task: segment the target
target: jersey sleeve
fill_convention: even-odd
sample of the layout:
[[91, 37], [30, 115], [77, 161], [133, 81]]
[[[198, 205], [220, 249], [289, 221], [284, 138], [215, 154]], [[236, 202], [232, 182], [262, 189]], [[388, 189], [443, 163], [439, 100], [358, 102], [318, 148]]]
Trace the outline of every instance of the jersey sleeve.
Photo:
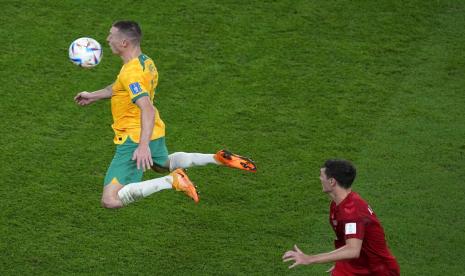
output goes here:
[[353, 238], [358, 238], [356, 239], [364, 240], [363, 239], [365, 235], [366, 223], [364, 220], [360, 219], [352, 219], [342, 222], [344, 223], [343, 228], [344, 226], [344, 238], [345, 240]]
[[122, 76], [120, 78], [121, 83], [125, 90], [128, 92], [132, 102], [134, 103], [140, 98], [145, 96], [149, 96], [148, 92], [147, 87], [144, 86], [144, 82], [142, 80], [142, 76], [138, 74], [132, 73], [128, 73], [130, 74], [125, 74]]
[[367, 215], [368, 210], [366, 205], [361, 202], [357, 200], [353, 200], [346, 203], [340, 210], [340, 217], [341, 227], [340, 231], [343, 236], [345, 240], [352, 238], [363, 239], [365, 235], [366, 228], [369, 223], [369, 219]]

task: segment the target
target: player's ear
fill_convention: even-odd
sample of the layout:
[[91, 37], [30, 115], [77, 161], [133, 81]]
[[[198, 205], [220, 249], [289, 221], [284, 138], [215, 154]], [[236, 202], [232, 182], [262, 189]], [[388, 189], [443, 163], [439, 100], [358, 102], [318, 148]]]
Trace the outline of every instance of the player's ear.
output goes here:
[[334, 186], [335, 184], [336, 186], [336, 180], [334, 178], [330, 178], [329, 180], [330, 184]]
[[121, 42], [121, 46], [125, 48], [129, 45], [127, 44], [129, 44], [127, 39], [122, 39]]

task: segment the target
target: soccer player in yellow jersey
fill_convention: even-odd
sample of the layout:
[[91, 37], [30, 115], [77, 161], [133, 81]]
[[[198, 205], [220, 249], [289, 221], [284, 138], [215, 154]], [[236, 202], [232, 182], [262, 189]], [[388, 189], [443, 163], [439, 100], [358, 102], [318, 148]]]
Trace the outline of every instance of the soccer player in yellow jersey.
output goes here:
[[[196, 202], [200, 201], [196, 189], [183, 169], [193, 166], [200, 166], [210, 164], [222, 165], [254, 172], [256, 167], [252, 160], [232, 153], [223, 149], [214, 154], [208, 154], [177, 152], [169, 155], [165, 143], [165, 126], [158, 111], [153, 104], [158, 78], [158, 72], [152, 59], [142, 53], [140, 45], [142, 33], [138, 23], [131, 21], [118, 21], [112, 25], [107, 40], [113, 53], [121, 57], [124, 64], [114, 83], [100, 90], [92, 92], [83, 91], [77, 94], [74, 99], [77, 104], [84, 106], [99, 100], [111, 98], [111, 109], [114, 121], [112, 127], [115, 133], [114, 141], [117, 146], [115, 155], [109, 167], [105, 177], [101, 205], [106, 208], [118, 208], [123, 207], [138, 199], [165, 189], [174, 189], [182, 191]], [[145, 181], [141, 181], [143, 172], [150, 168], [158, 172], [167, 171], [172, 172], [166, 176]]]

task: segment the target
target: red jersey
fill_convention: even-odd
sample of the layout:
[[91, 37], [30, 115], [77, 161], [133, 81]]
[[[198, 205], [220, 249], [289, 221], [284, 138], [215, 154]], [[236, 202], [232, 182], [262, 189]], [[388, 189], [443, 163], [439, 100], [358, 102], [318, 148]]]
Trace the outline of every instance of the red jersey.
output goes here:
[[400, 270], [396, 260], [389, 250], [386, 243], [384, 231], [380, 223], [375, 214], [368, 204], [355, 192], [350, 192], [346, 198], [337, 206], [333, 200], [330, 207], [330, 223], [337, 237], [335, 244], [336, 249], [345, 245], [345, 240], [352, 238], [363, 240], [362, 246], [359, 258], [341, 261], [337, 261], [332, 272], [332, 276], [347, 275], [400, 275]]

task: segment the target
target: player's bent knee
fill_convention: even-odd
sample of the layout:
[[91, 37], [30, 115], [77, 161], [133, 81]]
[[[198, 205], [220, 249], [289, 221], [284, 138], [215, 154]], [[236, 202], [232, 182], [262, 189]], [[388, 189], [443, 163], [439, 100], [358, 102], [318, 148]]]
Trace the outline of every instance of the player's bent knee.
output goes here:
[[110, 185], [106, 185], [104, 188], [101, 200], [101, 206], [104, 208], [112, 209], [116, 208], [120, 208], [123, 207], [123, 203], [121, 201], [118, 197], [118, 191], [125, 186], [118, 184], [112, 184]]
[[120, 208], [124, 206], [120, 200], [111, 199], [107, 198], [103, 198], [101, 202], [101, 206], [104, 208], [111, 209]]

